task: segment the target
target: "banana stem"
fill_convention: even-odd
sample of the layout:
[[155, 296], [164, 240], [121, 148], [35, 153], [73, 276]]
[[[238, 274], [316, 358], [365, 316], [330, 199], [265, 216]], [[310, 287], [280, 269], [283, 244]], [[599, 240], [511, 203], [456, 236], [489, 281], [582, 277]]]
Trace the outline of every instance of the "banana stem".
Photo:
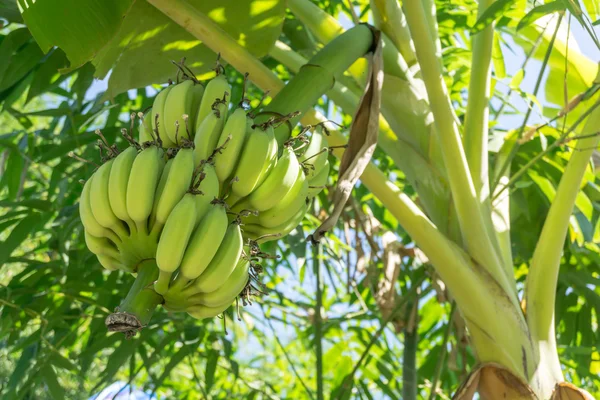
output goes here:
[[289, 120], [291, 125], [283, 124], [275, 129], [275, 134], [280, 145], [290, 137], [290, 130], [300, 119], [318, 100], [324, 93], [333, 88], [336, 78], [349, 68], [355, 61], [365, 55], [373, 45], [373, 35], [370, 29], [365, 25], [358, 25], [337, 37], [310, 59], [279, 93], [265, 109], [266, 113], [273, 112], [284, 115], [292, 112], [299, 111], [299, 115]]
[[533, 256], [526, 284], [527, 321], [531, 331], [533, 339], [538, 343], [541, 355], [546, 357], [545, 366], [557, 383], [562, 381], [563, 376], [557, 354], [555, 327], [555, 305], [557, 280], [564, 243], [576, 198], [592, 153], [600, 141], [600, 135], [594, 135], [600, 124], [600, 109], [595, 109], [588, 119], [586, 124], [581, 133], [584, 137], [578, 140], [573, 152], [558, 186], [555, 197], [547, 216]]
[[155, 259], [149, 259], [143, 261], [139, 264], [137, 276], [126, 297], [118, 308], [118, 311], [108, 316], [105, 323], [109, 331], [114, 332], [123, 332], [127, 337], [131, 337], [147, 325], [157, 305], [163, 301], [163, 298], [154, 291], [152, 287], [153, 282], [157, 279], [159, 272]]
[[484, 207], [479, 203], [462, 144], [459, 130], [446, 85], [443, 79], [443, 73], [441, 63], [441, 53], [438, 49], [439, 45], [430, 32], [428, 19], [423, 3], [416, 0], [405, 0], [403, 4], [406, 17], [414, 41], [418, 59], [431, 106], [436, 128], [436, 136], [441, 144], [443, 158], [448, 174], [451, 191], [454, 196], [455, 204], [462, 233], [469, 251], [472, 255], [493, 277], [510, 297], [515, 307], [519, 307], [514, 281], [506, 276], [503, 262], [498, 253], [498, 248], [487, 229], [484, 217]]

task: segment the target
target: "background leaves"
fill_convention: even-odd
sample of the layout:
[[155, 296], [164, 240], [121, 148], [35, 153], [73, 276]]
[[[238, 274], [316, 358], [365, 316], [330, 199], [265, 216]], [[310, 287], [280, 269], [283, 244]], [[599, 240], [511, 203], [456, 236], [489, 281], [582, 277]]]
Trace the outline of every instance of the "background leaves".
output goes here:
[[[227, 335], [220, 319], [200, 323], [189, 317], [159, 310], [144, 333], [129, 341], [105, 331], [104, 319], [119, 303], [134, 278], [120, 273], [106, 273], [85, 246], [77, 208], [82, 179], [89, 177], [95, 166], [68, 158], [70, 150], [90, 161], [98, 161], [96, 127], [123, 149], [119, 129], [129, 127], [129, 113], [150, 107], [157, 85], [176, 75], [170, 61], [185, 56], [194, 71], [204, 78], [217, 57], [142, 1], [119, 3], [112, 12], [126, 15], [121, 23], [107, 26], [107, 38], [90, 37], [85, 49], [67, 44], [71, 38], [55, 34], [68, 45], [53, 48], [55, 36], [40, 40], [21, 24], [13, 2], [0, 1], [0, 16], [11, 23], [0, 30], [0, 227], [0, 398], [53, 398], [86, 399], [115, 382], [126, 392], [129, 384], [162, 398], [316, 398], [316, 342], [322, 342], [324, 396], [342, 394], [348, 398], [403, 398], [404, 355], [416, 356], [418, 396], [427, 397], [436, 381], [440, 398], [449, 398], [475, 361], [460, 314], [451, 317], [452, 299], [424, 256], [381, 203], [359, 183], [335, 231], [325, 240], [321, 262], [322, 309], [316, 307], [317, 280], [313, 268], [312, 249], [304, 242], [330, 208], [330, 189], [322, 193], [302, 226], [283, 241], [271, 244], [269, 251], [282, 255], [279, 261], [266, 263], [264, 280], [270, 294], [242, 311], [240, 322], [233, 309], [227, 317]], [[594, 170], [589, 168], [571, 225], [570, 236], [565, 245], [558, 288], [557, 331], [563, 367], [568, 379], [599, 397], [600, 236], [600, 196]], [[540, 8], [532, 14], [533, 4], [517, 3], [506, 13], [490, 13], [498, 26], [494, 58], [493, 137], [501, 142], [520, 127], [529, 102], [534, 103], [536, 122], [555, 115], [564, 97], [566, 38], [553, 49], [546, 71], [539, 64], [514, 68], [511, 53], [524, 55], [533, 49], [531, 60], [542, 60], [549, 45], [553, 27], [545, 29], [540, 41]], [[293, 73], [266, 55], [277, 38], [310, 55], [319, 44], [290, 14], [281, 33], [285, 9], [282, 1], [193, 1], [286, 81]], [[513, 254], [520, 289], [542, 223], [571, 150], [567, 142], [550, 150], [514, 184], [511, 205]], [[459, 119], [463, 118], [470, 64], [470, 50], [463, 41], [478, 25], [475, 2], [436, 2], [447, 80]], [[521, 146], [510, 167], [514, 173], [557, 141], [572, 119], [556, 121]], [[408, 195], [419, 201], [403, 172], [379, 149], [374, 156], [379, 167]], [[347, 1], [314, 1], [341, 21], [352, 21]], [[325, 95], [317, 107], [331, 118], [347, 125], [351, 116], [345, 114]], [[595, 77], [593, 64], [567, 83], [571, 94]], [[390, 283], [392, 315], [382, 300], [389, 265], [397, 268], [397, 278]], [[241, 97], [242, 74], [227, 67], [227, 77], [234, 86], [233, 102]], [[415, 349], [404, 347], [406, 328], [414, 324], [419, 340]], [[594, 1], [581, 1], [585, 17], [594, 22], [599, 16]], [[369, 1], [353, 1], [358, 16], [369, 17]], [[546, 93], [531, 94], [538, 73], [545, 77]], [[406, 305], [418, 298], [419, 309], [416, 321]], [[255, 107], [262, 94], [251, 85], [249, 94]], [[554, 1], [542, 11], [549, 16], [561, 7]], [[108, 77], [104, 87], [92, 80], [94, 76]], [[315, 314], [321, 312], [321, 330], [315, 329]], [[43, 34], [67, 25], [57, 19], [57, 25]], [[75, 25], [87, 19], [74, 18]], [[89, 2], [77, 2], [76, 9]]]

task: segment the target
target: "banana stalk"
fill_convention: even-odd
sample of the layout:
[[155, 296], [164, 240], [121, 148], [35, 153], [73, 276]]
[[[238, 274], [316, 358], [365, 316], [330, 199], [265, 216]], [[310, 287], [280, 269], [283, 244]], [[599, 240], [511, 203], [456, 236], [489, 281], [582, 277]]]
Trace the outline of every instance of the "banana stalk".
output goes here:
[[[359, 25], [349, 30], [332, 41], [318, 53], [310, 59], [309, 63], [303, 66], [295, 77], [278, 93], [270, 104], [266, 107], [265, 112], [270, 113], [274, 112], [284, 115], [298, 110], [300, 114], [289, 121], [291, 125], [283, 124], [274, 131], [280, 146], [290, 135], [290, 126], [293, 127], [300, 119], [318, 100], [323, 94], [333, 87], [336, 77], [342, 74], [353, 62], [367, 53], [373, 44], [373, 36], [369, 28], [365, 25]], [[339, 49], [346, 49], [341, 53]]]
[[130, 337], [147, 325], [157, 305], [161, 303], [163, 299], [152, 288], [152, 283], [157, 279], [159, 271], [158, 267], [154, 259], [149, 259], [141, 262], [137, 267], [137, 276], [126, 297], [118, 308], [117, 312], [111, 314], [107, 317], [105, 322], [109, 331], [118, 332], [123, 332], [128, 337]]

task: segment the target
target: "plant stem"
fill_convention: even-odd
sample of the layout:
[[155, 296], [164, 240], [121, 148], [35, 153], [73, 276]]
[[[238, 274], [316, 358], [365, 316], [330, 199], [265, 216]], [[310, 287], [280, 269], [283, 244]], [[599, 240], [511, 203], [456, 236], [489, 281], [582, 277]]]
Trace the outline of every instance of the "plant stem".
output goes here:
[[[591, 135], [579, 139], [562, 176], [553, 201], [547, 216], [533, 256], [527, 279], [526, 292], [527, 318], [533, 340], [538, 343], [542, 360], [551, 377], [557, 382], [561, 382], [563, 378], [557, 351], [555, 332], [555, 311], [556, 289], [561, 258], [564, 243], [576, 198], [584, 175], [591, 156], [600, 141], [600, 135]], [[581, 133], [583, 135], [595, 133], [600, 125], [600, 109], [596, 109], [589, 117]]]
[[403, 400], [416, 400], [418, 391], [417, 381], [417, 367], [416, 358], [418, 346], [418, 319], [419, 321], [418, 309], [419, 295], [417, 291], [414, 302], [409, 303], [407, 309], [411, 310], [410, 314], [406, 322], [404, 330], [404, 341], [402, 375], [402, 386]]
[[317, 400], [324, 400], [323, 372], [322, 345], [322, 320], [321, 316], [322, 300], [321, 264], [321, 255], [322, 251], [321, 244], [313, 245], [313, 270], [316, 280], [316, 296], [314, 320], [315, 337], [316, 347], [316, 370], [317, 392]]
[[[465, 151], [476, 192], [480, 195], [481, 200], [487, 200], [489, 195], [488, 168], [488, 129], [492, 51], [494, 32], [494, 24], [490, 24], [472, 37], [472, 55], [467, 107], [465, 118], [464, 133], [464, 141]], [[480, 0], [478, 4], [478, 17], [492, 4], [494, 0]]]
[[[287, 4], [292, 13], [309, 28], [321, 43], [328, 43], [338, 36], [344, 33], [344, 30], [336, 19], [308, 0], [288, 0]], [[382, 37], [383, 45], [382, 54], [384, 61], [384, 71], [388, 74], [405, 79], [408, 75], [408, 66], [393, 44], [387, 36], [383, 33]], [[348, 70], [359, 82], [363, 82], [366, 70], [364, 62], [362, 65], [355, 65]]]
[[437, 390], [438, 384], [444, 365], [447, 352], [447, 345], [452, 327], [454, 316], [456, 309], [456, 304], [453, 300], [448, 322], [441, 345], [441, 348], [434, 374], [432, 381], [432, 385], [429, 400], [435, 400], [437, 394]]
[[164, 299], [154, 291], [152, 287], [153, 282], [157, 279], [159, 271], [155, 259], [148, 259], [141, 262], [138, 266], [136, 278], [126, 297], [118, 308], [118, 311], [108, 316], [106, 320], [106, 325], [109, 331], [123, 332], [128, 337], [130, 337], [147, 325], [155, 309]]
[[283, 124], [274, 131], [280, 145], [289, 138], [291, 131], [290, 127], [294, 126], [304, 113], [313, 106], [322, 95], [334, 86], [335, 77], [342, 74], [353, 62], [367, 53], [373, 44], [373, 35], [370, 29], [365, 25], [358, 25], [339, 36], [328, 44], [314, 56], [303, 66], [292, 80], [277, 94], [273, 100], [264, 110], [267, 114], [274, 112], [284, 115], [296, 111], [301, 112], [299, 116], [290, 119], [290, 125]]
[[386, 34], [394, 44], [408, 65], [412, 65], [416, 63], [416, 57], [412, 40], [404, 15], [397, 0], [370, 0], [371, 9], [376, 26]]
[[403, 4], [410, 30], [414, 41], [421, 70], [427, 91], [435, 121], [437, 138], [441, 143], [443, 159], [448, 173], [451, 190], [453, 195], [462, 233], [469, 251], [473, 256], [493, 277], [510, 297], [517, 309], [519, 304], [514, 283], [506, 277], [504, 266], [484, 221], [484, 209], [478, 200], [465, 155], [458, 128], [454, 118], [454, 114], [442, 73], [440, 58], [440, 53], [436, 51], [437, 46], [430, 34], [426, 14], [421, 2], [416, 0], [406, 0]]

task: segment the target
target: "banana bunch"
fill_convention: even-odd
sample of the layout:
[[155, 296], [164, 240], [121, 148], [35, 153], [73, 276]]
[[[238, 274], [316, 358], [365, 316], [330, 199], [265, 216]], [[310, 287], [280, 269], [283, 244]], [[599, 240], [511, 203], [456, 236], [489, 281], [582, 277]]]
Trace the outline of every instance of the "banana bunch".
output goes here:
[[273, 120], [257, 124], [246, 110], [239, 106], [230, 107], [227, 98], [232, 89], [223, 75], [219, 75], [204, 86], [189, 76], [180, 83], [166, 87], [157, 95], [151, 108], [137, 115], [140, 120], [138, 141], [126, 135], [131, 145], [122, 151], [106, 143], [107, 159], [84, 184], [79, 206], [86, 244], [106, 270], [120, 270], [136, 274], [138, 263], [155, 258], [159, 276], [153, 284], [154, 291], [163, 297], [166, 310], [187, 312], [196, 318], [208, 318], [220, 314], [239, 298], [245, 299], [256, 290], [258, 263], [258, 243], [281, 238], [300, 224], [308, 208], [309, 201], [318, 194], [327, 182], [329, 167], [326, 136], [318, 129], [313, 132], [303, 151], [293, 148], [299, 139], [291, 140], [279, 147], [274, 133]]
[[320, 129], [313, 132], [305, 151], [298, 157], [291, 144], [284, 147], [282, 155], [272, 165], [264, 176], [248, 194], [234, 205], [233, 211], [251, 210], [255, 213], [245, 219], [244, 232], [248, 238], [261, 242], [278, 239], [288, 234], [301, 223], [308, 209], [309, 201], [321, 191], [326, 184], [329, 171], [328, 152], [328, 146], [326, 137]]

